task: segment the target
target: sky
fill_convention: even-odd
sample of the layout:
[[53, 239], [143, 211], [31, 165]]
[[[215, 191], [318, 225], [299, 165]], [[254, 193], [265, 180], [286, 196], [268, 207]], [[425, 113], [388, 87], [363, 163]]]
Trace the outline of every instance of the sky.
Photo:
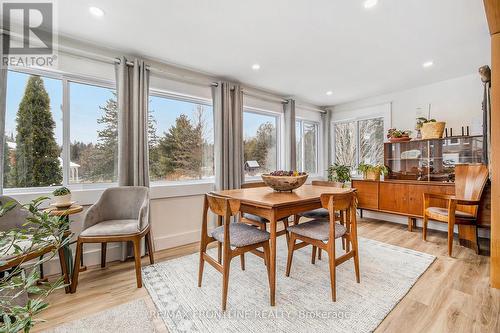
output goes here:
[[[108, 99], [114, 97], [111, 89], [71, 82], [70, 87], [70, 132], [71, 142], [78, 141], [86, 143], [97, 143], [97, 131], [104, 127], [96, 122], [104, 112], [98, 107], [105, 105]], [[193, 103], [151, 96], [149, 109], [150, 109], [156, 122], [157, 133], [160, 137], [172, 126], [179, 115], [186, 114], [191, 118], [196, 107]], [[29, 75], [21, 73], [9, 71], [8, 78], [6, 108], [6, 133], [9, 137], [11, 133], [16, 134], [16, 116], [19, 104], [22, 98]], [[58, 144], [62, 146], [62, 81], [44, 77], [44, 83], [50, 99], [53, 118], [56, 123], [55, 133]], [[267, 121], [272, 122], [276, 127], [276, 117], [244, 112], [244, 137], [247, 138], [255, 135], [259, 125]], [[207, 105], [205, 117], [208, 127], [206, 131], [208, 141], [213, 143], [212, 107]]]

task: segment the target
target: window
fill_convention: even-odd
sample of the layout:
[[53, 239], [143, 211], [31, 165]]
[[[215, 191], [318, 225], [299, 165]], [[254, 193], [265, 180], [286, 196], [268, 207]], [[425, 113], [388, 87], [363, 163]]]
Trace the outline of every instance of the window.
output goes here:
[[277, 149], [278, 127], [278, 116], [267, 114], [245, 111], [243, 115], [243, 121], [244, 127], [243, 131], [244, 143], [244, 160], [245, 176], [250, 177], [255, 176], [278, 169], [278, 153]]
[[117, 129], [118, 121], [116, 92], [112, 89], [92, 85], [69, 82], [70, 100], [70, 160], [68, 180], [70, 184], [101, 183], [117, 182], [117, 146], [118, 134]]
[[4, 171], [3, 177], [4, 183], [4, 188], [15, 188], [42, 187], [62, 184], [63, 180], [62, 161], [61, 155], [63, 139], [62, 130], [62, 81], [58, 79], [21, 73], [8, 70], [7, 82], [6, 111], [5, 120]]
[[156, 183], [178, 181], [209, 179], [214, 179], [214, 146], [213, 113], [212, 106], [203, 101], [192, 101], [182, 100], [171, 97], [152, 95], [150, 99], [149, 109], [150, 113], [149, 126], [149, 157], [150, 179]]
[[318, 174], [318, 124], [311, 122], [299, 120], [300, 121], [296, 121], [296, 166], [297, 170], [306, 172], [312, 174]]
[[362, 162], [370, 164], [383, 164], [384, 123], [384, 117], [377, 118], [340, 122], [333, 123], [334, 150], [335, 148], [335, 163], [350, 166], [353, 172], [356, 173], [357, 165]]

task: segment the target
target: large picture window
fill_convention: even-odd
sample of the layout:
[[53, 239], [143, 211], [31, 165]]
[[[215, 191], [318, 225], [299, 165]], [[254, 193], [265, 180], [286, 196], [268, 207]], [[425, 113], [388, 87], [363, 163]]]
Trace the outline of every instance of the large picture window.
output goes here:
[[376, 118], [339, 122], [333, 123], [333, 131], [335, 158], [335, 163], [345, 165], [350, 167], [354, 174], [358, 164], [363, 162], [369, 164], [383, 164], [384, 121], [383, 117]]
[[318, 123], [300, 120], [296, 122], [296, 166], [297, 170], [306, 172], [312, 174], [318, 174]]
[[267, 114], [245, 111], [243, 117], [244, 157], [245, 177], [252, 177], [278, 169], [278, 146], [277, 142], [278, 134], [278, 116]]
[[63, 138], [62, 131], [62, 81], [57, 79], [9, 71], [7, 75], [8, 84], [7, 89], [5, 122], [4, 167], [4, 172], [3, 176], [4, 188], [21, 188], [53, 186], [62, 184], [63, 180], [62, 160], [61, 155]]
[[156, 183], [177, 181], [213, 179], [214, 175], [214, 146], [213, 113], [212, 106], [203, 101], [190, 101], [167, 97], [152, 95], [150, 99], [149, 108], [150, 112], [149, 127], [149, 149], [150, 179]]

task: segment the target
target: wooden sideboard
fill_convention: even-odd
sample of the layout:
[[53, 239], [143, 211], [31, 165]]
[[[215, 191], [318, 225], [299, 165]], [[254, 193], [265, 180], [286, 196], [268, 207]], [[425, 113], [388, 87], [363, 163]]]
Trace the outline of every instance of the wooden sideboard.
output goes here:
[[[362, 215], [363, 210], [373, 211], [394, 214], [408, 217], [408, 230], [412, 231], [416, 224], [416, 218], [421, 218], [423, 211], [423, 193], [436, 193], [453, 195], [455, 191], [454, 183], [450, 183], [427, 181], [393, 180], [374, 181], [370, 180], [352, 179], [352, 187], [357, 189], [358, 195], [358, 207]], [[483, 193], [478, 218], [478, 227], [490, 228], [490, 208], [491, 198], [490, 187], [488, 184]], [[469, 226], [458, 225], [460, 245], [468, 246], [470, 241], [475, 237], [475, 230]], [[432, 206], [446, 207], [446, 201], [433, 199], [435, 200], [430, 202]]]

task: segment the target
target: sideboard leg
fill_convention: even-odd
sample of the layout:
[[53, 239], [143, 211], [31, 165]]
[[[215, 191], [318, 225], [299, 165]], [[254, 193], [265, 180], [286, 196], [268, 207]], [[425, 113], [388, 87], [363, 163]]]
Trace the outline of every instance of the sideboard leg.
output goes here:
[[416, 218], [412, 217], [408, 217], [408, 231], [413, 232], [413, 228], [416, 227]]

